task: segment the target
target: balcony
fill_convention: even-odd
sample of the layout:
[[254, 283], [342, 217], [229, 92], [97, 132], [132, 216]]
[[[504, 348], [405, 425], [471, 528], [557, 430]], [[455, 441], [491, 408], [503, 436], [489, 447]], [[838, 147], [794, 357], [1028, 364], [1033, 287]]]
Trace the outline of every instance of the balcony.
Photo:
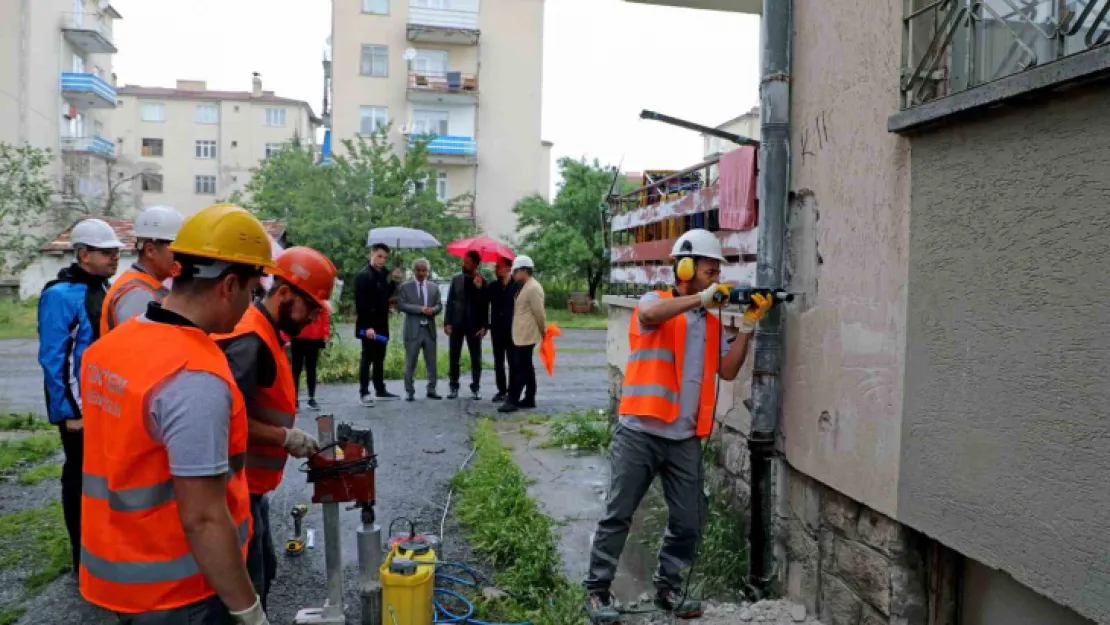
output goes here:
[[118, 50], [112, 41], [112, 33], [103, 15], [96, 13], [69, 13], [64, 16], [62, 28], [63, 34], [66, 40], [77, 49], [86, 54], [116, 54]]
[[410, 5], [407, 31], [408, 41], [438, 44], [469, 45], [477, 45], [479, 38], [479, 12], [475, 9], [458, 9], [419, 7]]
[[116, 148], [112, 141], [95, 135], [87, 137], [62, 137], [61, 142], [61, 149], [63, 153], [82, 154], [88, 154], [102, 157], [112, 159], [116, 158]]
[[760, 15], [762, 11], [762, 0], [624, 0], [628, 2], [693, 9], [712, 10], [730, 12], [736, 12], [755, 15]]
[[117, 101], [117, 92], [113, 86], [98, 76], [88, 73], [63, 72], [61, 76], [61, 88], [62, 94], [66, 101], [80, 110], [93, 109], [108, 109], [115, 108]]
[[[427, 146], [428, 159], [430, 164], [459, 164], [468, 165], [477, 163], [477, 144], [475, 139], [471, 137], [450, 135], [432, 136]], [[426, 135], [408, 135], [407, 144], [410, 148], [414, 146], [417, 140], [429, 137]]]
[[450, 71], [441, 73], [423, 72], [410, 72], [408, 79], [408, 99], [413, 102], [432, 103], [477, 104], [478, 94], [478, 79], [476, 75]]

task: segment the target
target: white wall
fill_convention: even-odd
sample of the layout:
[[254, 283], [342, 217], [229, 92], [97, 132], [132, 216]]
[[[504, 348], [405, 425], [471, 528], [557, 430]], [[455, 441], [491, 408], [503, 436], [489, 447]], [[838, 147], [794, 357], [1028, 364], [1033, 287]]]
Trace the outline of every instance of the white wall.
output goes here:
[[[45, 284], [56, 278], [59, 271], [74, 262], [74, 255], [71, 251], [62, 253], [43, 253], [25, 269], [20, 278], [20, 298], [24, 298], [38, 296]], [[129, 251], [121, 256], [118, 268], [113, 280], [119, 278], [132, 264], [135, 260], [135, 255]]]

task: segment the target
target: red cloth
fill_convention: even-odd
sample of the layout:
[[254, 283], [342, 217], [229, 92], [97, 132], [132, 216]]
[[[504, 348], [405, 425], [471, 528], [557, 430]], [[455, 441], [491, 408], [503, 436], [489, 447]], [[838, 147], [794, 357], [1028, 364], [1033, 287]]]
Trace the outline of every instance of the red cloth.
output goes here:
[[296, 338], [303, 339], [328, 340], [330, 337], [330, 321], [328, 312], [322, 309], [316, 319], [310, 324], [301, 330]]
[[738, 149], [728, 152], [721, 156], [719, 164], [720, 204], [719, 219], [720, 228], [730, 230], [750, 230], [757, 225], [757, 168], [758, 156], [757, 149], [752, 146], [744, 146]]
[[553, 338], [561, 336], [561, 331], [557, 324], [549, 323], [546, 329], [544, 337], [540, 347], [540, 354], [541, 360], [549, 376], [553, 376], [556, 356], [556, 349]]

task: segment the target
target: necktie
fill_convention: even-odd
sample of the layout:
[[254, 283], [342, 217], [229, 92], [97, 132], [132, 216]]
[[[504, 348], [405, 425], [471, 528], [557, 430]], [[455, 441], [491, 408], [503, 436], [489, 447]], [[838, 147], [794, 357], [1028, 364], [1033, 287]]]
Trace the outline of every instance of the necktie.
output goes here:
[[[418, 284], [418, 292], [423, 306], [426, 307], [428, 303], [425, 289], [423, 281]], [[426, 318], [421, 319], [421, 325], [424, 326], [428, 324], [428, 322]]]

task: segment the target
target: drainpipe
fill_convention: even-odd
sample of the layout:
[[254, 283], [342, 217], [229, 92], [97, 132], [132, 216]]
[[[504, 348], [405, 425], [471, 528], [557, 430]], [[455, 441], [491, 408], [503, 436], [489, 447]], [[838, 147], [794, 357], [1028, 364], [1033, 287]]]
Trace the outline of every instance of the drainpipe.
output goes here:
[[[790, 178], [789, 119], [792, 40], [792, 0], [763, 0], [761, 26], [761, 140], [758, 190], [761, 203], [758, 238], [756, 286], [769, 288], [783, 288], [785, 228]], [[775, 523], [776, 443], [782, 411], [782, 325], [781, 308], [776, 306], [770, 310], [755, 332], [754, 362], [751, 392], [752, 425], [749, 440], [751, 475], [750, 579], [753, 586], [762, 592], [770, 585], [773, 576], [775, 549], [771, 534]]]

